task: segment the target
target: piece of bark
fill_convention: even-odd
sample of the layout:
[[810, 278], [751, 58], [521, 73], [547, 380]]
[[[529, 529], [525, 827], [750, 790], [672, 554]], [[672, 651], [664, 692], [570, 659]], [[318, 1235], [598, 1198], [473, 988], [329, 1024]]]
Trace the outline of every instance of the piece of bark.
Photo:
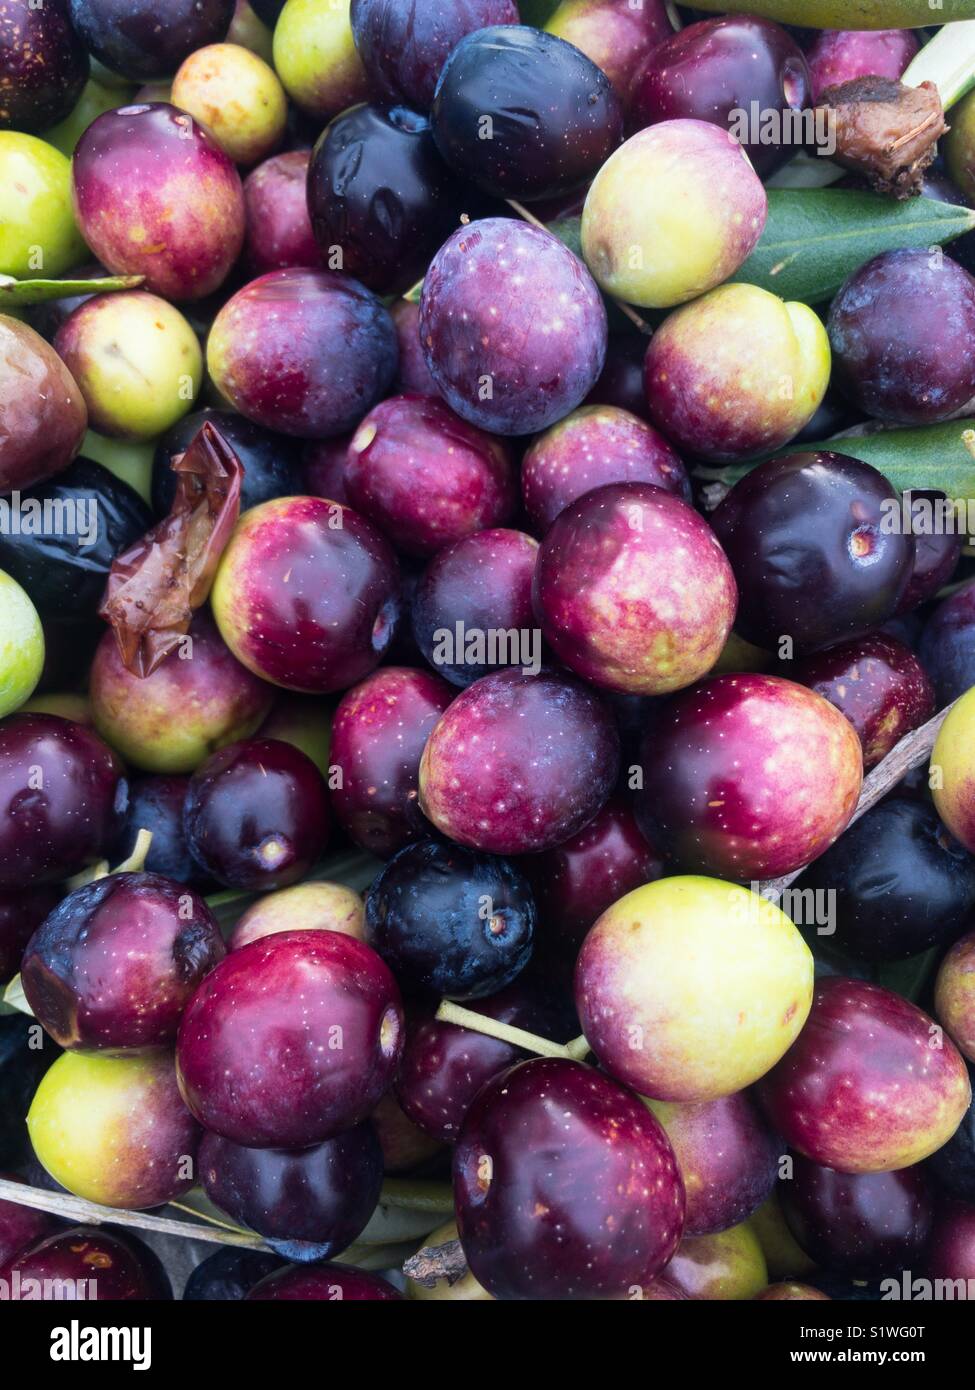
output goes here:
[[188, 629], [194, 612], [207, 600], [220, 557], [239, 518], [243, 465], [213, 423], [207, 421], [182, 455], [173, 460], [172, 467], [179, 477], [170, 515], [114, 560], [99, 613], [113, 628], [122, 660], [128, 670], [140, 678], [151, 674], [178, 645]]
[[836, 147], [831, 159], [864, 177], [875, 190], [904, 200], [921, 192], [923, 174], [934, 158], [937, 139], [947, 131], [941, 99], [935, 84], [929, 81], [912, 88], [894, 79], [868, 75], [823, 90], [817, 112], [824, 111], [829, 129], [835, 133]]
[[440, 1280], [445, 1280], [451, 1287], [467, 1274], [468, 1268], [460, 1242], [456, 1239], [439, 1246], [424, 1246], [419, 1252], [404, 1263], [403, 1272], [411, 1279], [423, 1287], [433, 1289]]

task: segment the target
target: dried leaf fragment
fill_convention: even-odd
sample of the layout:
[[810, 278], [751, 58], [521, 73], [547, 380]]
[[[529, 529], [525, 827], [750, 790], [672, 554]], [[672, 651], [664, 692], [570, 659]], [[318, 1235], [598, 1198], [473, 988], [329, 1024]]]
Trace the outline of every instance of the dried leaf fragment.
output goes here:
[[833, 160], [865, 177], [873, 189], [904, 200], [921, 192], [923, 174], [935, 156], [937, 139], [947, 131], [941, 99], [935, 84], [929, 81], [912, 88], [896, 80], [877, 76], [865, 76], [825, 89], [817, 112], [823, 110], [837, 141]]
[[208, 598], [218, 562], [239, 517], [243, 464], [213, 424], [207, 421], [182, 455], [173, 460], [172, 468], [178, 474], [177, 489], [169, 515], [126, 551], [115, 558], [99, 613], [113, 628], [122, 660], [128, 670], [140, 677], [149, 676], [176, 647], [187, 632], [193, 614]]

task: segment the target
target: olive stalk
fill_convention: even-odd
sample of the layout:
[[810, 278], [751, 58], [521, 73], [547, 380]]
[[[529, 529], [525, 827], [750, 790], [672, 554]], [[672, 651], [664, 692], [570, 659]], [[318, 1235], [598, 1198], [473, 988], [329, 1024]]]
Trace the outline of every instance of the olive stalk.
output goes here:
[[558, 1043], [517, 1027], [475, 1012], [449, 1000], [443, 1000], [438, 1008], [436, 1017], [439, 1021], [470, 1029], [509, 1043], [514, 1046], [541, 1056], [582, 1061], [591, 1049], [583, 1035], [565, 1044]]
[[926, 81], [934, 82], [945, 110], [962, 98], [975, 84], [975, 19], [949, 23], [943, 26], [931, 41], [920, 50], [905, 70], [902, 80], [905, 85], [915, 87]]

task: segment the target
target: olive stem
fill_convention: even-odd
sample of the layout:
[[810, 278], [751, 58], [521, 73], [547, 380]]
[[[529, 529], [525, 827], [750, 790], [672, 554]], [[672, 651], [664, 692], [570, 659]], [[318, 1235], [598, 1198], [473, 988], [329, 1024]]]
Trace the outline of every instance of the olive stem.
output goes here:
[[[906, 736], [892, 750], [864, 779], [860, 797], [849, 824], [853, 823], [874, 807], [909, 771], [925, 762], [929, 758], [942, 725], [954, 704], [946, 707], [925, 724]], [[786, 889], [804, 872], [806, 866], [782, 877], [760, 883], [759, 894], [772, 902], [779, 901]]]
[[153, 838], [152, 832], [144, 828], [140, 828], [132, 851], [128, 858], [112, 870], [108, 860], [103, 860], [70, 878], [65, 885], [69, 893], [114, 874], [125, 872], [142, 872]]
[[499, 1039], [519, 1048], [542, 1056], [578, 1060], [589, 1052], [589, 1047], [584, 1038], [578, 1038], [567, 1044], [558, 1043], [514, 1026], [467, 1009], [449, 1000], [442, 1000], [435, 1017], [440, 1021], [449, 1023]]
[[138, 873], [143, 871], [153, 838], [152, 832], [144, 828], [140, 828], [137, 834], [136, 841], [130, 856], [110, 872], [114, 874], [126, 872]]

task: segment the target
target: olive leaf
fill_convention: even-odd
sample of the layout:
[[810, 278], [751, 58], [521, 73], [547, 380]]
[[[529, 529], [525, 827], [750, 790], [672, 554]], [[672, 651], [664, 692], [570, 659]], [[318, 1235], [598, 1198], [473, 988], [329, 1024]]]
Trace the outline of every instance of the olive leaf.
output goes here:
[[2, 1013], [13, 1013], [18, 1012], [33, 1017], [33, 1012], [26, 998], [23, 988], [21, 976], [18, 972], [6, 986], [2, 995]]
[[98, 279], [40, 279], [18, 280], [8, 276], [0, 276], [0, 313], [7, 304], [18, 309], [74, 296], [108, 293], [139, 288], [144, 283], [145, 277], [138, 275], [125, 276], [111, 276]]
[[900, 203], [876, 193], [849, 189], [769, 189], [767, 223], [757, 246], [731, 279], [757, 285], [786, 299], [815, 304], [830, 299], [852, 272], [876, 255], [893, 249], [935, 247], [975, 229], [975, 210], [920, 196]]
[[560, 0], [519, 0], [518, 9], [522, 24], [539, 28], [543, 28], [559, 6]]
[[[863, 434], [845, 434], [829, 440], [789, 445], [777, 452], [783, 454], [829, 450], [857, 458], [874, 466], [900, 491], [927, 489], [940, 490], [953, 499], [975, 499], [975, 459], [969, 445], [975, 448], [975, 418], [965, 418], [930, 426], [881, 429]], [[701, 465], [694, 469], [694, 475], [706, 483], [731, 487], [762, 460], [754, 460], [715, 467]]]

